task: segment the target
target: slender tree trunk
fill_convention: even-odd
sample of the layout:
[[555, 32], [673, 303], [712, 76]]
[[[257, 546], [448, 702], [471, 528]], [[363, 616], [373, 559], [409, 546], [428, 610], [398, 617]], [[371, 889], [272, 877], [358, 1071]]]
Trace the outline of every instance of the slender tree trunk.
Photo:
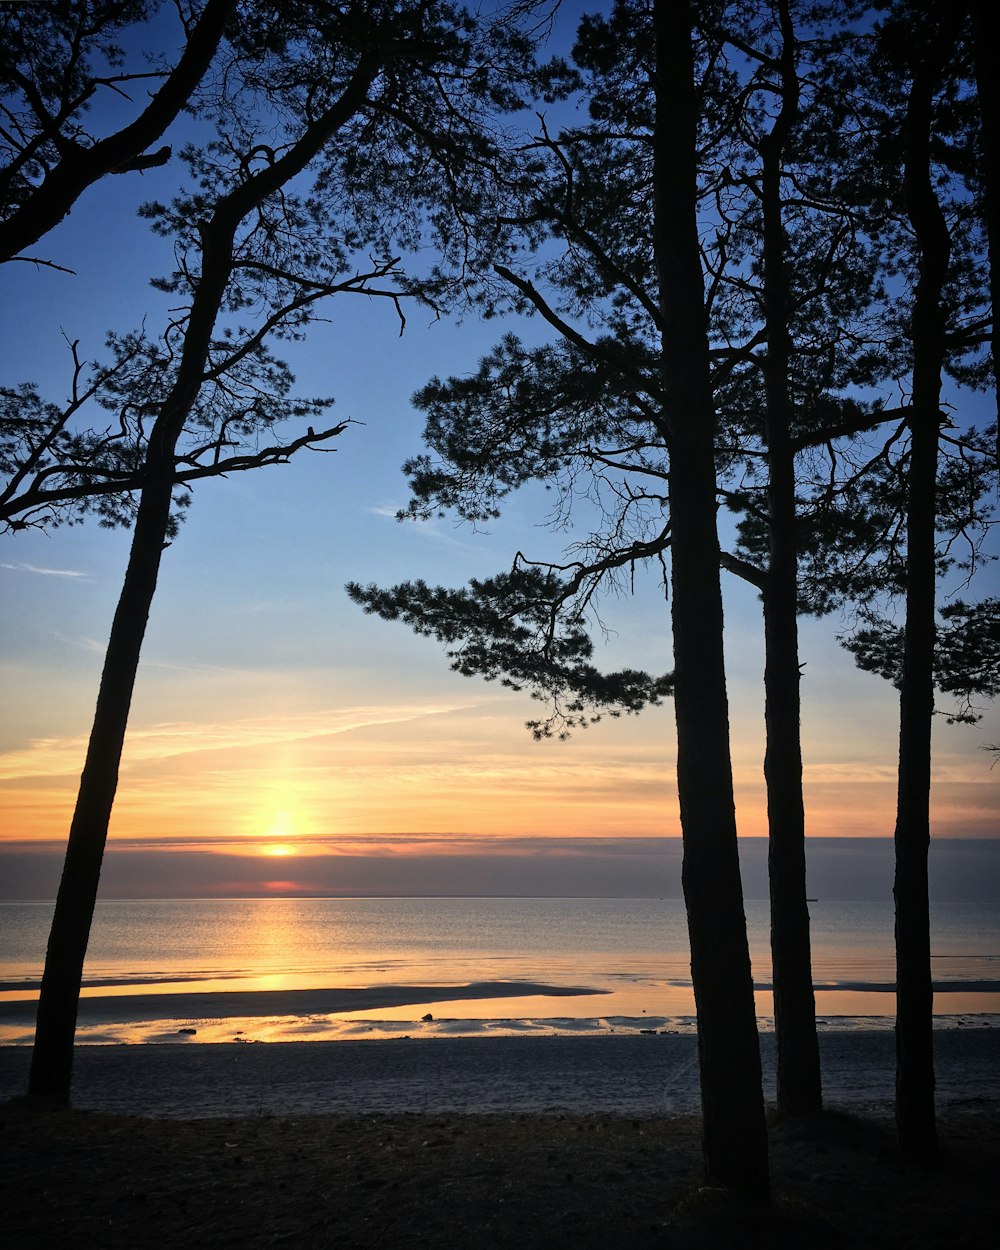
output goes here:
[[74, 1040], [83, 969], [123, 747], [140, 654], [169, 524], [171, 483], [169, 476], [163, 485], [143, 490], [127, 569], [110, 636], [95, 715], [73, 820], [46, 953], [29, 1081], [30, 1095], [64, 1105], [69, 1102]]
[[794, 453], [791, 442], [792, 408], [789, 380], [791, 350], [785, 232], [782, 217], [781, 178], [785, 143], [798, 113], [798, 79], [795, 60], [795, 38], [786, 1], [778, 6], [783, 35], [780, 59], [781, 108], [772, 130], [762, 143], [763, 285], [767, 346], [765, 362], [765, 437], [768, 455], [769, 562], [764, 593], [766, 750], [764, 766], [769, 830], [769, 876], [771, 943], [777, 1061], [777, 1104], [784, 1114], [811, 1114], [822, 1109], [822, 1091], [810, 949], [810, 927], [807, 900], [800, 715], [800, 679], [797, 622], [798, 574]]
[[766, 735], [765, 772], [769, 834], [768, 860], [771, 919], [771, 944], [777, 1059], [777, 1098], [779, 1110], [786, 1114], [811, 1114], [822, 1110], [822, 1091], [810, 949], [810, 926], [806, 890], [805, 823], [802, 781], [797, 615], [797, 569], [790, 462], [772, 442], [769, 499], [771, 553], [764, 599], [765, 641], [765, 715]]
[[686, 0], [658, 0], [655, 6], [657, 99], [654, 181], [656, 259], [663, 321], [662, 373], [669, 407], [665, 419], [670, 446], [671, 568], [679, 793], [684, 852], [683, 883], [691, 947], [692, 975], [698, 1022], [705, 1165], [708, 1178], [760, 1204], [769, 1201], [768, 1160], [756, 1018], [738, 858], [723, 647], [723, 621], [716, 519], [715, 416], [710, 380], [706, 312], [697, 233], [695, 152], [697, 125], [690, 9]]
[[934, 686], [936, 489], [942, 368], [946, 349], [942, 293], [951, 256], [948, 228], [933, 188], [930, 153], [934, 98], [962, 16], [956, 6], [932, 30], [925, 54], [912, 82], [906, 115], [904, 186], [907, 210], [919, 248], [919, 270], [911, 321], [913, 353], [913, 391], [910, 417], [911, 459], [907, 490], [907, 576], [904, 656], [900, 703], [900, 742], [894, 883], [897, 995], [896, 1052], [896, 1120], [901, 1151], [910, 1159], [933, 1159], [937, 1150], [934, 1098], [933, 1015], [928, 888], [928, 857], [930, 833], [931, 737]]
[[[1000, 91], [996, 71], [996, 50], [1000, 43], [1000, 15], [995, 0], [973, 0], [973, 41], [977, 90], [979, 100], [982, 138], [985, 215], [989, 260], [989, 276], [994, 318], [991, 330], [991, 349], [995, 385], [998, 380], [996, 310], [1000, 308], [1000, 134], [998, 130], [998, 113], [1000, 109]], [[1000, 421], [998, 421], [997, 454], [1000, 459]], [[997, 394], [998, 412], [1000, 417], [1000, 390]]]
[[938, 426], [936, 410], [929, 419], [915, 414], [911, 421], [912, 443], [907, 520], [908, 544], [904, 672], [900, 701], [900, 739], [894, 887], [897, 996], [896, 1041], [896, 1123], [901, 1150], [911, 1158], [932, 1158], [936, 1153], [933, 1045], [933, 991], [931, 974], [928, 872], [931, 724], [933, 711], [934, 591], [934, 491], [936, 476]]

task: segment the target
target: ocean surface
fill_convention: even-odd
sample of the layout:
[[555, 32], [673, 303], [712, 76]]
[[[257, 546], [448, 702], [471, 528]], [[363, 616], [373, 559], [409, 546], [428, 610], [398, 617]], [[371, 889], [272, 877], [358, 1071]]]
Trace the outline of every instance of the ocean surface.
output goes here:
[[[78, 1040], [99, 1042], [175, 1040], [300, 1040], [393, 1035], [664, 1030], [688, 1031], [694, 1013], [683, 903], [674, 899], [409, 898], [405, 899], [290, 899], [106, 901], [98, 905], [87, 961]], [[825, 1028], [889, 1027], [894, 1009], [893, 919], [890, 904], [823, 900], [810, 903], [817, 1012]], [[932, 912], [932, 968], [940, 1023], [981, 1023], [1000, 1012], [1000, 904], [939, 905]], [[0, 901], [0, 1043], [28, 1044], [53, 904]], [[765, 1030], [772, 1014], [767, 902], [750, 902], [747, 911], [758, 1014]]]

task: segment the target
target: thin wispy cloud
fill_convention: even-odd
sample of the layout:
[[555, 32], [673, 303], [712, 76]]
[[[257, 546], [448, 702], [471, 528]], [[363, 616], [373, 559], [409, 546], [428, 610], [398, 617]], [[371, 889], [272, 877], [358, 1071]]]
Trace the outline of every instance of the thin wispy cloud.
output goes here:
[[47, 576], [62, 578], [87, 580], [87, 574], [79, 570], [61, 569], [44, 567], [22, 562], [15, 563], [7, 562], [1, 562], [0, 568], [15, 572], [23, 572], [36, 575]]
[[[396, 707], [361, 707], [293, 716], [248, 719], [222, 723], [172, 722], [136, 728], [129, 731], [125, 755], [126, 764], [148, 763], [178, 756], [215, 751], [239, 750], [244, 752], [257, 748], [321, 738], [382, 725], [405, 723], [431, 716], [461, 711], [465, 704], [422, 704]], [[34, 777], [60, 777], [78, 772], [86, 749], [87, 739], [84, 734], [70, 737], [50, 737], [33, 739], [28, 746], [0, 755], [0, 783]]]
[[52, 631], [51, 636], [59, 641], [93, 654], [105, 654], [108, 644], [106, 639], [102, 641], [84, 636], [71, 636], [59, 631]]
[[225, 676], [251, 679], [259, 676], [259, 670], [255, 668], [243, 667], [192, 661], [184, 663], [143, 658], [143, 668], [202, 675]]
[[[436, 517], [410, 523], [411, 532], [438, 544], [465, 550], [478, 550], [479, 546], [475, 543], [456, 536], [455, 531], [460, 527], [453, 521], [446, 522]], [[369, 514], [397, 522], [400, 510], [399, 506], [383, 505], [371, 505], [364, 508]]]

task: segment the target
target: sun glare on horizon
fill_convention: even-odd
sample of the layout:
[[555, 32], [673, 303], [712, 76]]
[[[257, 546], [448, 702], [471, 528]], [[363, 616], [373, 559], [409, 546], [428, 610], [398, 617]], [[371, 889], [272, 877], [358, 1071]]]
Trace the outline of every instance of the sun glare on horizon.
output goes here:
[[289, 857], [298, 854], [298, 845], [302, 830], [301, 814], [295, 805], [286, 794], [281, 794], [278, 802], [271, 806], [266, 818], [259, 821], [255, 841], [260, 840], [255, 852], [263, 856], [275, 858]]

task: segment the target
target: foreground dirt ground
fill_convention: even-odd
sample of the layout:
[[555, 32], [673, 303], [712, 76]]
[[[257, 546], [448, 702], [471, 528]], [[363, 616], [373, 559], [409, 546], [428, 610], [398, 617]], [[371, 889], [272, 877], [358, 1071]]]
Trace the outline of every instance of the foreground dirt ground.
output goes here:
[[740, 1208], [702, 1185], [698, 1123], [690, 1118], [633, 1119], [603, 1115], [444, 1115], [263, 1117], [196, 1121], [137, 1119], [82, 1112], [41, 1112], [18, 1100], [0, 1107], [0, 1225], [7, 1250], [148, 1247], [486, 1247], [532, 1247], [789, 1248], [987, 1247], [995, 1244], [1000, 1221], [1000, 1125], [994, 1109], [946, 1113], [941, 1122], [942, 1158], [935, 1167], [905, 1168], [897, 1158], [890, 1121], [832, 1114], [814, 1121], [771, 1123], [774, 1206], [768, 1218]]

